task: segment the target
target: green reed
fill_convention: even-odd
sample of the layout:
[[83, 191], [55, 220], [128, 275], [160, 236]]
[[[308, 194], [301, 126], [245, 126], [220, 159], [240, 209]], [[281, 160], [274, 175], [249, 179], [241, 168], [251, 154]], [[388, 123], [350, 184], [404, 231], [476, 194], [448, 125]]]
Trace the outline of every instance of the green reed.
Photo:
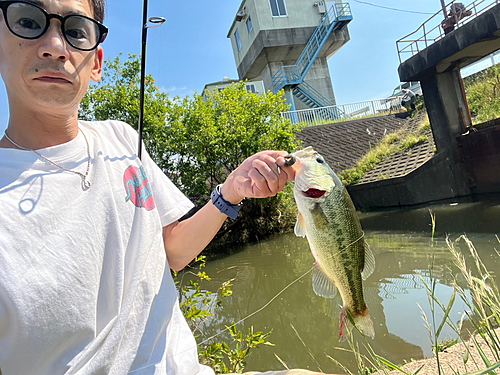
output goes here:
[[[483, 263], [472, 242], [465, 234], [453, 241], [448, 237], [446, 243], [449, 250], [452, 255], [455, 266], [459, 269], [466, 283], [465, 289], [454, 282], [452, 295], [445, 304], [436, 297], [437, 278], [433, 275], [433, 261], [430, 262], [428, 282], [421, 278], [423, 284], [426, 289], [431, 313], [428, 318], [421, 308], [425, 326], [428, 331], [439, 374], [443, 373], [444, 365], [447, 369], [450, 364], [442, 364], [440, 356], [446, 340], [440, 340], [440, 335], [446, 324], [459, 336], [456, 342], [463, 344], [464, 354], [462, 359], [465, 367], [469, 366], [465, 375], [472, 375], [495, 374], [495, 369], [500, 368], [500, 338], [497, 330], [500, 325], [500, 293], [492, 274]], [[402, 369], [403, 365], [395, 364], [375, 353], [369, 342], [364, 337], [356, 343], [350, 331], [347, 338], [350, 349], [340, 348], [335, 349], [353, 352], [358, 368], [357, 375], [364, 375], [373, 373], [384, 374], [394, 370], [398, 373], [409, 375], [417, 375], [424, 365], [411, 374]], [[467, 310], [457, 325], [450, 319], [450, 312], [458, 296], [465, 303]], [[326, 356], [350, 375], [355, 374], [332, 357]], [[466, 318], [474, 329], [463, 332], [463, 323]], [[361, 341], [369, 355], [360, 354], [359, 347]], [[473, 356], [470, 348], [471, 344], [476, 350], [480, 358]], [[431, 213], [433, 232], [435, 227], [435, 219]], [[463, 252], [460, 248], [461, 244], [466, 246]], [[436, 318], [442, 314], [442, 319]], [[467, 264], [472, 262], [472, 267]], [[453, 373], [459, 373], [453, 369]], [[470, 292], [468, 296], [466, 290]]]

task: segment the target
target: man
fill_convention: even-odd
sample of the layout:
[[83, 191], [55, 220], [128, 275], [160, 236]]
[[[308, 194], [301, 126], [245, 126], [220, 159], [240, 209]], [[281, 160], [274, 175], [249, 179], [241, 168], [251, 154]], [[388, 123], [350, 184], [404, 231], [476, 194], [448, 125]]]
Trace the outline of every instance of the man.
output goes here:
[[415, 105], [414, 102], [416, 97], [414, 93], [411, 90], [407, 89], [402, 89], [403, 96], [402, 97], [401, 105], [404, 107], [410, 107], [410, 112], [409, 110], [410, 115], [415, 109]]
[[466, 17], [472, 15], [472, 10], [466, 10], [465, 6], [461, 3], [457, 2], [458, 3], [454, 3], [450, 6], [450, 10], [446, 18], [441, 22], [441, 26], [445, 34], [445, 35], [451, 32], [455, 29], [455, 25], [461, 20]]
[[10, 115], [7, 129], [0, 141], [0, 366], [2, 374], [214, 374], [210, 369], [198, 364], [195, 340], [180, 312], [169, 267], [179, 271], [202, 250], [219, 229], [228, 214], [235, 215], [244, 197], [265, 197], [275, 195], [294, 175], [292, 168], [282, 167], [285, 152], [265, 151], [250, 157], [213, 193], [213, 199], [187, 221], [177, 222], [192, 206], [145, 153], [142, 163], [136, 156], [137, 135], [130, 126], [116, 121], [84, 122], [77, 119], [78, 106], [91, 80], [100, 80], [103, 54], [100, 44], [108, 31], [101, 23], [104, 15], [104, 0], [48, 0], [10, 1], [0, 0], [0, 72], [7, 91]]

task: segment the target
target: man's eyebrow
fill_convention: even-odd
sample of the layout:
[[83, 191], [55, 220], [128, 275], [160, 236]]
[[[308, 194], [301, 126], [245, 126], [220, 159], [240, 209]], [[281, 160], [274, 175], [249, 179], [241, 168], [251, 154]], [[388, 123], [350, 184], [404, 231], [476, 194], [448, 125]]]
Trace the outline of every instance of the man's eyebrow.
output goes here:
[[[22, 0], [24, 1], [38, 6], [47, 11], [43, 2], [44, 1], [36, 0]], [[70, 14], [87, 16], [87, 15], [80, 11], [73, 9], [72, 9], [66, 14]]]

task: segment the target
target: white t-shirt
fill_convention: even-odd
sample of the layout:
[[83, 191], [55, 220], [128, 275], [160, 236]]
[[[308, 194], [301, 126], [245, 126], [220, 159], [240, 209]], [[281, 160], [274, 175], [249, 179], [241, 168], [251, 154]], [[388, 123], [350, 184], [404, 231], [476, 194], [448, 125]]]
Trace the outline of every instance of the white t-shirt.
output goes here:
[[192, 208], [192, 204], [171, 182], [144, 152], [142, 164], [136, 154], [138, 135], [129, 125], [117, 121], [94, 122], [79, 121], [80, 131], [77, 137], [68, 143], [40, 150], [41, 154], [65, 168], [85, 173], [88, 157], [83, 131], [90, 145], [91, 164], [88, 178], [92, 185], [88, 190], [83, 190], [80, 176], [62, 170], [46, 162], [32, 152], [15, 149], [0, 149], [0, 367], [3, 375], [112, 374], [120, 375], [179, 374], [213, 374], [212, 370], [198, 363], [195, 341], [179, 309], [176, 289], [171, 277], [163, 245], [162, 227], [172, 223]]

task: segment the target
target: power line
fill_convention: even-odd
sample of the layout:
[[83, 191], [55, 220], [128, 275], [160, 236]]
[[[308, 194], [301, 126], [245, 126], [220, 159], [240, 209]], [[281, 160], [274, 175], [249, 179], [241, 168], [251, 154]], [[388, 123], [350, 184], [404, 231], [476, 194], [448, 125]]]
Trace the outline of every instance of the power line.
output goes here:
[[356, 2], [382, 8], [391, 10], [403, 12], [412, 13], [423, 14], [432, 15], [435, 13], [424, 12], [408, 10], [401, 9], [384, 6], [375, 4], [372, 3], [359, 0], [353, 0]]

